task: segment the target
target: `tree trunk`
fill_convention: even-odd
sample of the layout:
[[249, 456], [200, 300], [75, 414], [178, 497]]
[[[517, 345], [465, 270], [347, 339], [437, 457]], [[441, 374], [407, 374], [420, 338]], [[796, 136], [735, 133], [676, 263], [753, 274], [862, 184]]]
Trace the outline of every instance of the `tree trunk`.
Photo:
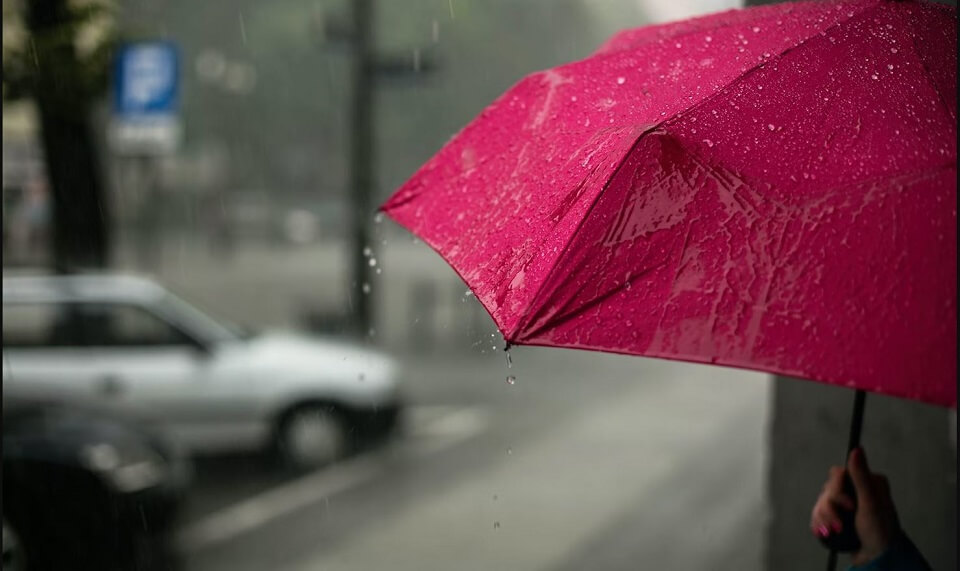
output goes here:
[[[80, 268], [102, 268], [109, 264], [109, 216], [91, 123], [91, 101], [82, 81], [82, 70], [71, 43], [36, 42], [37, 81], [33, 95], [38, 111], [52, 203], [52, 256], [54, 268], [60, 272]], [[34, 0], [28, 2], [27, 26], [35, 38], [49, 37], [54, 30], [63, 30], [69, 16], [65, 0]]]

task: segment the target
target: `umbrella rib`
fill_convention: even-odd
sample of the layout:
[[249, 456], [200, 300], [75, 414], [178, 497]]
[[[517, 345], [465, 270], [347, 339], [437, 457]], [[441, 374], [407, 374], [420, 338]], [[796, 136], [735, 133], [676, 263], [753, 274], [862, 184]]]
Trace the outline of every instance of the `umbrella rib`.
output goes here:
[[850, 17], [835, 23], [795, 44], [784, 49], [774, 57], [756, 64], [728, 82], [725, 86], [701, 100], [675, 113], [670, 117], [657, 124], [658, 126], [675, 122], [683, 115], [699, 108], [711, 102], [716, 98], [724, 94], [743, 81], [748, 76], [765, 66], [768, 62], [781, 59], [787, 54], [805, 45], [812, 40], [856, 19], [863, 18], [869, 14], [880, 9], [880, 4], [876, 4]]
[[514, 344], [518, 343], [517, 338], [524, 329], [538, 313], [537, 309], [541, 304], [541, 298], [544, 293], [545, 286], [562, 260], [566, 257], [570, 246], [610, 185], [622, 169], [627, 160], [646, 136], [658, 129], [659, 123], [649, 127], [641, 132], [633, 143], [620, 159], [616, 167], [603, 186], [596, 194], [584, 215], [579, 220], [576, 227], [568, 238], [559, 254], [545, 275], [545, 279], [539, 285], [537, 291], [531, 299], [531, 304], [527, 307], [532, 308], [505, 338], [508, 342]]
[[953, 111], [948, 104], [944, 96], [939, 87], [934, 80], [933, 76], [920, 54], [919, 46], [917, 44], [917, 39], [915, 36], [912, 40], [913, 47], [921, 68], [928, 83], [937, 95], [940, 103], [947, 113], [955, 122], [957, 118]]
[[[530, 338], [535, 337], [550, 328], [558, 326], [581, 315], [588, 310], [598, 305], [624, 289], [621, 287], [616, 287], [581, 305], [566, 313], [559, 314], [550, 318], [538, 327], [527, 332], [526, 336]], [[650, 273], [666, 265], [669, 261], [665, 260], [659, 263], [649, 267], [632, 277], [632, 279], [641, 278]]]

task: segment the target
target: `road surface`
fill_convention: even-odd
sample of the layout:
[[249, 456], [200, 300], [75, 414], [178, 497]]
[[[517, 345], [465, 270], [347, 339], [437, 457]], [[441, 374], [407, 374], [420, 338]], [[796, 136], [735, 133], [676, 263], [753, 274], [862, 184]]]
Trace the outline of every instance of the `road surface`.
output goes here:
[[[190, 570], [442, 570], [717, 569], [760, 570], [764, 513], [764, 437], [770, 389], [767, 376], [735, 370], [582, 352], [521, 348], [513, 349], [514, 366], [509, 370], [501, 353], [406, 358], [410, 412], [404, 434], [382, 448], [297, 479], [282, 479], [257, 458], [212, 460], [201, 463], [200, 480], [189, 505], [179, 537]], [[516, 375], [516, 384], [506, 383], [507, 374]]]

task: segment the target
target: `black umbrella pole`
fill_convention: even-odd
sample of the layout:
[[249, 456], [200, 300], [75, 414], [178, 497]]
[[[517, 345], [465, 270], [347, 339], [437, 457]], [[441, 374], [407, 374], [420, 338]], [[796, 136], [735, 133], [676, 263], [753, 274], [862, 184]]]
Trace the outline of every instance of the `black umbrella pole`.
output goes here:
[[[855, 396], [847, 448], [844, 460], [845, 466], [851, 452], [859, 446], [862, 428], [866, 394], [864, 390], [857, 390]], [[848, 536], [846, 541], [847, 545], [845, 550], [849, 550], [849, 542], [852, 538], [859, 546], [859, 541], [855, 533], [853, 513], [845, 519], [842, 535]], [[831, 547], [829, 554], [827, 566], [827, 571], [835, 571], [837, 562], [838, 551], [836, 547]], [[844, 488], [848, 494], [855, 498], [854, 488], [848, 473], [844, 475]]]

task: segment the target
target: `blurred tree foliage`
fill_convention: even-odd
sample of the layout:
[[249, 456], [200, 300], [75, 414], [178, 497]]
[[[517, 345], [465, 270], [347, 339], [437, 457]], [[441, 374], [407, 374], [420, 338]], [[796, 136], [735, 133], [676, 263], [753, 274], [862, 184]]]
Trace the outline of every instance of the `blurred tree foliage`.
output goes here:
[[41, 139], [52, 197], [52, 259], [55, 267], [62, 270], [79, 267], [104, 267], [109, 259], [109, 213], [90, 115], [92, 103], [106, 91], [115, 36], [113, 4], [105, 0], [3, 0], [3, 75], [2, 94], [5, 101], [28, 98], [35, 103], [40, 124]]
[[117, 36], [115, 25], [116, 6], [108, 0], [87, 0], [81, 1], [3, 0], [3, 33], [2, 54], [3, 76], [3, 99], [8, 101], [34, 97], [52, 78], [59, 87], [50, 95], [58, 113], [74, 116], [87, 114], [89, 110], [81, 105], [103, 95], [108, 87], [110, 67]]

